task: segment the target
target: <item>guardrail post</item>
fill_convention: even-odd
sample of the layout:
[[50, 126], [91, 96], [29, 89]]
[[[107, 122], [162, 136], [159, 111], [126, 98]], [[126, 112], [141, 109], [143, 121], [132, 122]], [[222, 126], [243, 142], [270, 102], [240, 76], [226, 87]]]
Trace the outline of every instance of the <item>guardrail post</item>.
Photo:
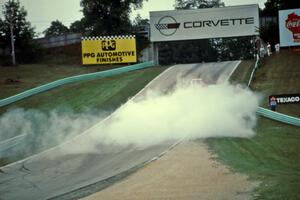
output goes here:
[[153, 60], [155, 65], [158, 66], [159, 64], [159, 54], [158, 49], [159, 51], [158, 44], [159, 43], [153, 42], [153, 46], [152, 44], [153, 48]]

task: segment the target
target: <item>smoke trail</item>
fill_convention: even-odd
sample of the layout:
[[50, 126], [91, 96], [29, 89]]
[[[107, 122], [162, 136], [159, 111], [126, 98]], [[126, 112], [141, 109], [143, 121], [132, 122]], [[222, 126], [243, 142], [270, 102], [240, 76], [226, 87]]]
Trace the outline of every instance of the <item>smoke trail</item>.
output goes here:
[[78, 114], [72, 113], [62, 113], [55, 111], [46, 114], [35, 110], [25, 111], [22, 109], [17, 109], [4, 114], [0, 120], [0, 137], [9, 135], [23, 134], [27, 134], [31, 136], [25, 144], [20, 148], [22, 151], [37, 152], [65, 141], [83, 132], [82, 135], [66, 144], [61, 150], [63, 154], [90, 153], [107, 153], [120, 151], [125, 147], [132, 146], [143, 148], [164, 142], [212, 137], [250, 137], [255, 134], [253, 130], [256, 124], [256, 112], [259, 102], [259, 96], [245, 88], [227, 83], [208, 85], [208, 86], [180, 84], [176, 86], [172, 91], [166, 94], [158, 91], [149, 91], [144, 98], [138, 98], [138, 100], [131, 100], [124, 105], [118, 110], [108, 119], [103, 122], [99, 123], [87, 131], [84, 131], [103, 118], [103, 113], [99, 112], [97, 114], [93, 113]]
[[81, 114], [75, 113], [69, 110], [53, 110], [49, 112], [44, 112], [32, 109], [30, 110], [25, 110], [21, 108], [17, 108], [9, 111], [3, 114], [0, 119], [0, 141], [4, 141], [15, 136], [23, 134], [26, 135], [25, 139], [19, 144], [10, 149], [0, 152], [0, 157], [18, 158], [22, 158], [39, 152], [54, 146], [63, 142], [81, 133], [105, 117], [108, 113], [96, 111], [88, 111]]
[[255, 134], [253, 130], [256, 124], [256, 112], [259, 102], [259, 96], [247, 89], [225, 83], [205, 87], [201, 86], [177, 86], [173, 93], [163, 94], [153, 91], [147, 93], [146, 98], [138, 101], [130, 101], [120, 109], [108, 120], [96, 126], [90, 130], [88, 134], [90, 138], [80, 142], [81, 149], [75, 150], [72, 147], [72, 152], [99, 152], [99, 143], [107, 146], [112, 145], [122, 145], [120, 146], [133, 145], [142, 148], [163, 142], [190, 139], [214, 137], [250, 137]]

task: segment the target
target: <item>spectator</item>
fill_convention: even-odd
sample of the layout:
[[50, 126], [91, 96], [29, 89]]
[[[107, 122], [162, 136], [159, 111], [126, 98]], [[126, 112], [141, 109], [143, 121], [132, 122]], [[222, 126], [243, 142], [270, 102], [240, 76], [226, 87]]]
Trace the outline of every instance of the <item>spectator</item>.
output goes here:
[[276, 111], [277, 102], [275, 97], [273, 96], [272, 96], [269, 101], [270, 108], [272, 111]]
[[259, 50], [259, 55], [261, 58], [265, 57], [266, 52], [265, 51], [264, 47], [262, 45]]
[[268, 56], [270, 56], [272, 52], [271, 51], [271, 46], [269, 42], [267, 44], [267, 52]]
[[277, 54], [280, 50], [280, 44], [278, 42], [275, 46], [275, 50]]

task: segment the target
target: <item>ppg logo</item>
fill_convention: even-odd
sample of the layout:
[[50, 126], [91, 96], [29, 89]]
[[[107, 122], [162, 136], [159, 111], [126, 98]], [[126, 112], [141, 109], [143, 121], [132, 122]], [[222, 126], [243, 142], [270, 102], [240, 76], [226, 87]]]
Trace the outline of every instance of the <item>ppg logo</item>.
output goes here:
[[104, 40], [104, 42], [103, 40], [101, 44], [102, 46], [102, 50], [105, 51], [112, 51], [116, 49], [116, 41], [114, 40]]

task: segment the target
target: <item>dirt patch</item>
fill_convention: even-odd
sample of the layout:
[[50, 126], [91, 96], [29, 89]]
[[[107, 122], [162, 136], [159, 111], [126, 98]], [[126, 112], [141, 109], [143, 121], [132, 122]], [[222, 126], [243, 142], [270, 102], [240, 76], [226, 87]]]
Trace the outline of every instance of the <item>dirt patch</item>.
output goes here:
[[193, 142], [185, 142], [177, 146], [158, 160], [151, 163], [126, 179], [115, 184], [103, 190], [83, 199], [85, 200], [94, 200], [98, 199], [117, 200], [129, 200], [166, 199], [174, 200], [187, 199], [191, 200], [196, 199], [210, 199], [214, 200], [219, 199], [244, 199], [251, 199], [251, 191], [259, 184], [258, 183], [250, 182], [247, 176], [231, 172], [227, 167], [214, 160], [208, 150], [206, 144]]
[[11, 84], [17, 84], [21, 82], [19, 79], [10, 78], [6, 78], [8, 79], [5, 79], [4, 84], [10, 85]]

